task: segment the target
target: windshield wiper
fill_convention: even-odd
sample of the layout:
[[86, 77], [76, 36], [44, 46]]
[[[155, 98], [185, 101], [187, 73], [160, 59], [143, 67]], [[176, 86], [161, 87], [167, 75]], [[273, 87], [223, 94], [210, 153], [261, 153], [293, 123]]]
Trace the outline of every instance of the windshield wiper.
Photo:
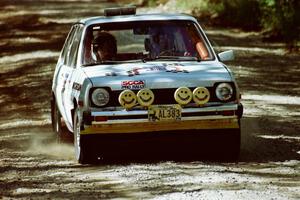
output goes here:
[[105, 61], [93, 62], [84, 64], [81, 66], [93, 66], [97, 65], [110, 64], [117, 64], [121, 62], [119, 61], [112, 61], [109, 60]]
[[135, 62], [139, 62], [142, 60], [137, 59], [139, 60], [132, 60], [116, 61], [108, 60], [104, 61], [94, 62], [81, 65], [83, 66], [93, 66], [98, 65], [113, 64], [117, 64], [128, 63]]
[[200, 62], [201, 61], [200, 58], [196, 57], [188, 56], [157, 56], [154, 58], [145, 58], [145, 60], [152, 60], [150, 61], [157, 60], [174, 60], [179, 61], [177, 60], [186, 61], [196, 61]]

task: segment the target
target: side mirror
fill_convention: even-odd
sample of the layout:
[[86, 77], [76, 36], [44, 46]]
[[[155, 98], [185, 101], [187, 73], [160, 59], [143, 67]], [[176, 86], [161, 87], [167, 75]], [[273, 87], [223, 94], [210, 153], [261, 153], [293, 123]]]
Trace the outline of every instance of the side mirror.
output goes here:
[[234, 60], [234, 54], [233, 50], [227, 50], [229, 51], [225, 51], [218, 54], [219, 57], [221, 61], [229, 61]]

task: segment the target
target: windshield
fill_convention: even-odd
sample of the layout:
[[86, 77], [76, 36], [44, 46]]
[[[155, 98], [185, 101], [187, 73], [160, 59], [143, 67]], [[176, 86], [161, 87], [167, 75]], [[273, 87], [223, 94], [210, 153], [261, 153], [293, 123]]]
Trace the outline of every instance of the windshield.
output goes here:
[[104, 63], [108, 63], [131, 62], [137, 60], [141, 60], [145, 61], [150, 60], [160, 60], [160, 59], [181, 61], [192, 60], [198, 61], [201, 60], [214, 60], [212, 52], [207, 43], [196, 27], [196, 23], [189, 21], [176, 21], [149, 21], [113, 23], [98, 24], [88, 27], [85, 36], [83, 48], [83, 65], [90, 65]]

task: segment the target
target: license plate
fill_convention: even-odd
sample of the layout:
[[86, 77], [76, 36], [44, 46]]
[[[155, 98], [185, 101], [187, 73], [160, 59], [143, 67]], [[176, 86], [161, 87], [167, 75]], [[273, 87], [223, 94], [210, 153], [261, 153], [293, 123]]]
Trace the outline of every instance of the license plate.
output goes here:
[[173, 121], [180, 120], [181, 118], [181, 109], [180, 105], [158, 105], [154, 106], [150, 106], [148, 110], [148, 117], [149, 121]]

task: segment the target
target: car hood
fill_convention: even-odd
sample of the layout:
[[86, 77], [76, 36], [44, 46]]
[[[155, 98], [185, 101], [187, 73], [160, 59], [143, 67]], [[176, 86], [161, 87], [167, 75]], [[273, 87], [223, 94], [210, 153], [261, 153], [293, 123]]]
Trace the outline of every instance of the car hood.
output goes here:
[[217, 82], [225, 82], [232, 81], [232, 77], [230, 72], [222, 63], [211, 61], [213, 62], [164, 62], [130, 63], [114, 65], [100, 65], [82, 68], [84, 72], [92, 82], [94, 87], [108, 87], [114, 90], [130, 89], [153, 88], [175, 88], [183, 86], [188, 87], [195, 87], [200, 86], [211, 87]]

